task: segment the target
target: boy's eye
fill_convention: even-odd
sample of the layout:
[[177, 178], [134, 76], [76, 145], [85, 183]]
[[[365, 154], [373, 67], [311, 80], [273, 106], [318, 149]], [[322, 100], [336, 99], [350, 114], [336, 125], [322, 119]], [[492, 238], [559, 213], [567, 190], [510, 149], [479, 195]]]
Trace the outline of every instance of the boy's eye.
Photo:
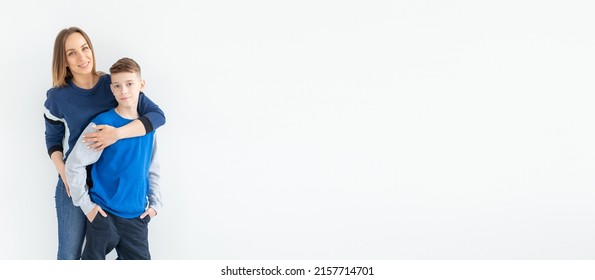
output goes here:
[[122, 86], [119, 85], [113, 85], [114, 88], [118, 89]]
[[134, 83], [127, 83], [127, 86], [130, 87], [134, 85]]

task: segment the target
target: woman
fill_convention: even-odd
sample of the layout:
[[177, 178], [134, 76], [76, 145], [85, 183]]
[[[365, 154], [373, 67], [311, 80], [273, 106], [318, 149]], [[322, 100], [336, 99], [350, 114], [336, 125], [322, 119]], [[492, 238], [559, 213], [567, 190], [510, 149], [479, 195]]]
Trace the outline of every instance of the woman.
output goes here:
[[[117, 102], [110, 89], [111, 80], [109, 75], [96, 71], [94, 51], [91, 41], [85, 32], [77, 27], [71, 27], [58, 32], [54, 45], [52, 69], [53, 87], [47, 91], [47, 98], [45, 102], [45, 137], [48, 153], [59, 175], [56, 188], [55, 199], [58, 222], [58, 250], [57, 259], [80, 259], [85, 233], [85, 223], [86, 217], [80, 208], [73, 205], [65, 172], [65, 163], [72, 148], [84, 129], [97, 114], [117, 106]], [[97, 132], [84, 135], [85, 142], [90, 143], [89, 148], [102, 149], [114, 143], [119, 139], [142, 136], [165, 124], [165, 117], [161, 109], [142, 93], [139, 97], [139, 108], [140, 118], [121, 128], [116, 128], [105, 125], [97, 125]]]

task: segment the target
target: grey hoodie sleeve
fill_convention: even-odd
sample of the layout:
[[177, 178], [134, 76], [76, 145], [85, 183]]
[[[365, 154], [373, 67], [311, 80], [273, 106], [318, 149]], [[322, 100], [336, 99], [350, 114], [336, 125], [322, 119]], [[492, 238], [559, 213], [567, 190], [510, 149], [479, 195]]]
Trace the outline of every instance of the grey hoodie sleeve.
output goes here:
[[95, 163], [100, 157], [103, 151], [96, 151], [93, 149], [87, 148], [88, 143], [82, 143], [82, 135], [91, 132], [95, 132], [94, 128], [91, 127], [95, 124], [90, 123], [82, 133], [69, 155], [65, 164], [66, 170], [66, 175], [72, 197], [73, 203], [75, 206], [79, 206], [86, 216], [96, 205], [96, 204], [91, 201], [86, 184], [87, 173], [86, 172], [86, 166]]
[[157, 213], [162, 206], [162, 202], [160, 186], [160, 165], [159, 160], [157, 154], [157, 136], [155, 132], [154, 138], [154, 142], [152, 154], [151, 161], [149, 169], [149, 190], [148, 194], [149, 208], [153, 208]]

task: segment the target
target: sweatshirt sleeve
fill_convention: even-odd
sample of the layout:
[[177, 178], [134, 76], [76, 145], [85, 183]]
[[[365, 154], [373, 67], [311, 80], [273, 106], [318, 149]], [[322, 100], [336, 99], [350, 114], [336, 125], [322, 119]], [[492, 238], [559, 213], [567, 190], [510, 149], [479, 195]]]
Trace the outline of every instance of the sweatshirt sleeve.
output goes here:
[[158, 106], [143, 93], [139, 94], [138, 111], [141, 116], [139, 119], [143, 124], [145, 128], [146, 133], [149, 133], [165, 124], [166, 121], [164, 113]]
[[[91, 201], [86, 184], [87, 175], [86, 166], [95, 163], [100, 157], [103, 151], [96, 151], [93, 149], [88, 149], [85, 143], [80, 142], [83, 140], [79, 137], [78, 141], [73, 148], [66, 162], [66, 176], [69, 184], [74, 206], [79, 206], [86, 215], [97, 205]], [[95, 131], [92, 127], [95, 123], [90, 123], [85, 129], [81, 135]]]
[[45, 141], [48, 154], [51, 158], [51, 154], [56, 151], [63, 151], [63, 141], [65, 137], [65, 127], [64, 120], [59, 118], [53, 114], [50, 110], [48, 106], [48, 101], [46, 101], [44, 113], [45, 127]]
[[155, 133], [153, 148], [153, 151], [150, 164], [149, 171], [149, 191], [148, 193], [149, 207], [154, 209], [158, 213], [162, 205], [161, 191], [160, 184], [160, 165], [159, 160], [157, 154], [157, 138]]

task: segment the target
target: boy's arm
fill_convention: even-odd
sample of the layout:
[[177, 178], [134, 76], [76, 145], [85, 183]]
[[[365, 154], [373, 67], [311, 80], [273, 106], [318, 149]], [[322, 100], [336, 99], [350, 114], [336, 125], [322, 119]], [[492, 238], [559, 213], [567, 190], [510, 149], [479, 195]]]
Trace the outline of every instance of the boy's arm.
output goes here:
[[117, 128], [107, 125], [97, 125], [97, 132], [83, 135], [85, 135], [85, 142], [90, 143], [89, 147], [93, 149], [102, 149], [114, 143], [120, 139], [142, 136], [162, 126], [166, 123], [164, 112], [151, 100], [143, 93], [141, 91], [139, 97], [137, 110], [141, 116], [136, 120], [124, 126]]
[[[96, 205], [91, 200], [86, 187], [86, 181], [87, 175], [86, 166], [94, 163], [98, 160], [102, 153], [102, 151], [96, 151], [93, 149], [88, 149], [86, 145], [80, 142], [81, 139], [79, 139], [69, 155], [66, 164], [66, 176], [69, 183], [70, 191], [74, 206], [79, 206], [86, 216]], [[82, 133], [88, 133], [94, 131], [93, 123], [90, 123]]]
[[151, 163], [149, 169], [149, 193], [148, 191], [149, 208], [153, 208], [157, 214], [162, 206], [162, 203], [160, 187], [160, 165], [159, 160], [157, 154], [157, 139], [155, 133], [154, 138], [153, 151], [151, 159]]

